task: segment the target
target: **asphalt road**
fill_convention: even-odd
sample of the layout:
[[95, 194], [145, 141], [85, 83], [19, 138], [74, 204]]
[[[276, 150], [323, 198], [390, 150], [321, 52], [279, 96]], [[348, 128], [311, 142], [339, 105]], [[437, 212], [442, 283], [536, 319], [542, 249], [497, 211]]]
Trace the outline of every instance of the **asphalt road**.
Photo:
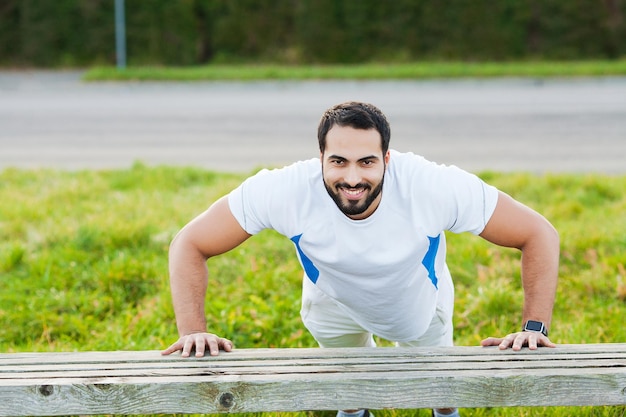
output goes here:
[[221, 171], [248, 172], [258, 167], [279, 166], [301, 159], [318, 156], [316, 129], [320, 114], [333, 104], [347, 100], [369, 101], [381, 108], [387, 115], [392, 127], [392, 148], [415, 152], [437, 162], [457, 165], [470, 171], [593, 172], [621, 174], [626, 172], [626, 77], [592, 79], [411, 81], [345, 82], [313, 81], [309, 82], [81, 83], [79, 72], [0, 72], [0, 167], [81, 169], [124, 168], [139, 160], [145, 164], [192, 165]]

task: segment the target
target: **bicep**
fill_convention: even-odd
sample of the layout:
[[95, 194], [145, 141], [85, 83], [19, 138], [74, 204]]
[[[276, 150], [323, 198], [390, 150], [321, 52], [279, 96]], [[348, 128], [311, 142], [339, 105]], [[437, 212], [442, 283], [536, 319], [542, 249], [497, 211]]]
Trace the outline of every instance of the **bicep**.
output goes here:
[[481, 237], [497, 245], [522, 249], [532, 237], [542, 233], [546, 230], [551, 229], [551, 226], [543, 216], [525, 205], [517, 201], [503, 192], [499, 192], [496, 207], [491, 217], [483, 230], [480, 234]]
[[226, 252], [238, 246], [251, 236], [241, 226], [232, 213], [229, 206], [227, 197], [222, 197], [208, 208], [207, 210], [196, 217], [183, 228], [176, 239], [183, 239], [192, 245], [207, 258]]

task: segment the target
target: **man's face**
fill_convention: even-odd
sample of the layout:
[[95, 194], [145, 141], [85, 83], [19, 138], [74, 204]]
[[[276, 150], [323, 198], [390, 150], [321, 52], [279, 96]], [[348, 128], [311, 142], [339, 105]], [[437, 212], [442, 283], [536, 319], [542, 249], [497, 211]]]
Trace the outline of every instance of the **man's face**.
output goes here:
[[326, 189], [341, 211], [349, 217], [356, 220], [367, 218], [375, 211], [380, 202], [385, 170], [389, 159], [389, 152], [383, 155], [381, 147], [381, 138], [379, 132], [375, 129], [356, 129], [351, 127], [335, 125], [328, 131], [325, 150], [321, 155], [323, 178]]

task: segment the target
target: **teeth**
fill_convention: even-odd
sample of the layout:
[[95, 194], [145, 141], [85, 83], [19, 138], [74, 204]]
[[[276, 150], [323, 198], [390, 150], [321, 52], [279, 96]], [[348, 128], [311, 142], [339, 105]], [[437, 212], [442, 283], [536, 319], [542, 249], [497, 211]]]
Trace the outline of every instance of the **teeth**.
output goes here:
[[353, 195], [357, 195], [361, 193], [362, 191], [362, 189], [345, 189], [344, 187], [344, 191], [348, 194]]

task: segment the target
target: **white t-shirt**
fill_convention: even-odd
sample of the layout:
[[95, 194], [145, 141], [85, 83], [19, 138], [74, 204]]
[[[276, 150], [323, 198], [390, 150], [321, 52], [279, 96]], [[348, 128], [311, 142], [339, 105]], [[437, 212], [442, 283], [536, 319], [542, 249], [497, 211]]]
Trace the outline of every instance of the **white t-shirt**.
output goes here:
[[493, 212], [497, 201], [497, 190], [474, 175], [455, 167], [439, 165], [411, 153], [392, 152], [385, 175], [381, 201], [376, 211], [364, 220], [352, 220], [340, 211], [324, 187], [320, 159], [314, 159], [298, 162], [280, 169], [264, 170], [249, 178], [229, 194], [228, 199], [231, 211], [242, 227], [252, 235], [264, 229], [273, 229], [292, 240], [305, 273], [305, 279], [309, 279], [321, 291], [336, 301], [349, 316], [367, 330], [389, 340], [404, 341], [416, 340], [426, 331], [436, 309], [439, 279], [449, 279], [444, 231], [481, 233]]

